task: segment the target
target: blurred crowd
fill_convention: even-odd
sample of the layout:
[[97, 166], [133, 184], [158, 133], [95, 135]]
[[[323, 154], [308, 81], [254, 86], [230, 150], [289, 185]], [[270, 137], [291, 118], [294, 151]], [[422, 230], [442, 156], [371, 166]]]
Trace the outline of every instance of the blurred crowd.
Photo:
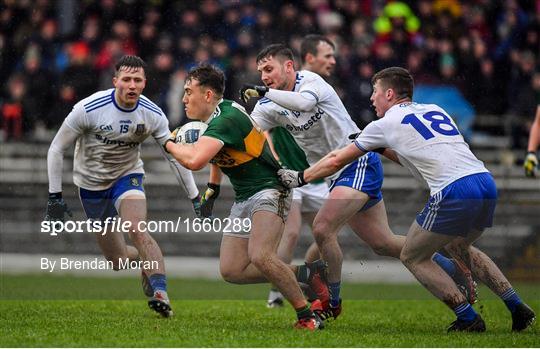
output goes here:
[[209, 62], [221, 67], [227, 75], [226, 98], [238, 99], [237, 91], [244, 82], [260, 82], [255, 63], [256, 53], [268, 43], [284, 42], [298, 52], [302, 36], [313, 33], [324, 34], [336, 43], [336, 60], [335, 75], [330, 81], [342, 98], [348, 110], [361, 128], [375, 118], [369, 99], [371, 92], [370, 76], [377, 70], [396, 65], [409, 68], [418, 83], [456, 86], [479, 114], [495, 115], [511, 120], [515, 147], [522, 147], [520, 140], [532, 121], [540, 92], [540, 1], [496, 0], [420, 0], [416, 1], [352, 0], [257, 1], [235, 0], [172, 1], [162, 0], [2, 0], [0, 7], [0, 77], [3, 82], [0, 98], [1, 125], [5, 140], [38, 137], [40, 130], [56, 130], [76, 102], [98, 90], [110, 88], [114, 62], [125, 53], [139, 55], [149, 64], [147, 85], [144, 94], [162, 107], [170, 119], [171, 127], [185, 122], [181, 101], [186, 72], [200, 62]]

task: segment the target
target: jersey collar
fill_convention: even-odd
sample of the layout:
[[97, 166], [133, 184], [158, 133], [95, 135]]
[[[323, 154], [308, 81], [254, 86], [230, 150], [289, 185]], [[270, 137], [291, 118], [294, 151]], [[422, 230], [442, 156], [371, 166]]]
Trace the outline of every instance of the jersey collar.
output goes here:
[[121, 111], [126, 112], [131, 112], [135, 111], [138, 107], [139, 106], [140, 96], [134, 108], [130, 109], [125, 109], [120, 106], [116, 101], [115, 97], [115, 93], [116, 89], [112, 89], [111, 97], [113, 102], [114, 106]]
[[216, 107], [216, 108], [212, 114], [205, 122], [208, 125], [213, 119], [221, 114], [221, 108], [220, 110], [219, 105], [223, 102], [223, 98], [221, 98], [218, 103]]

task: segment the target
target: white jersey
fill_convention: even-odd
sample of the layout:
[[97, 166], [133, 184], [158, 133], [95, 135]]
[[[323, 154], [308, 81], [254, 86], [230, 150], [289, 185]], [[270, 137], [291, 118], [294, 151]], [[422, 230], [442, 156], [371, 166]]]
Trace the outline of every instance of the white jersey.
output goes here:
[[308, 163], [312, 165], [333, 150], [339, 149], [349, 144], [348, 135], [359, 132], [358, 128], [352, 120], [334, 89], [320, 76], [310, 71], [302, 70], [297, 73], [295, 86], [293, 92], [307, 93], [315, 98], [316, 103], [312, 110], [304, 111], [299, 111], [284, 107], [276, 102], [271, 96], [271, 90], [267, 94], [269, 98], [264, 97], [258, 101], [251, 115], [257, 124], [264, 130], [269, 130], [278, 126], [285, 127], [294, 137], [300, 148], [304, 150]]
[[468, 145], [464, 140], [452, 118], [441, 108], [434, 104], [403, 103], [391, 107], [382, 118], [367, 125], [367, 126], [354, 142], [363, 152], [379, 148], [390, 148], [396, 152], [400, 158], [407, 160], [400, 162], [414, 174], [420, 174], [430, 188], [431, 195], [435, 194], [451, 183], [458, 179], [472, 174], [488, 172], [482, 161], [478, 160], [470, 150]]
[[76, 185], [82, 188], [90, 190], [103, 190], [108, 188], [120, 177], [133, 173], [144, 173], [142, 161], [140, 157], [140, 144], [151, 134], [161, 146], [170, 136], [167, 119], [161, 109], [142, 94], [137, 104], [132, 110], [125, 110], [116, 103], [114, 96], [115, 89], [109, 89], [98, 92], [78, 102], [63, 123], [80, 135], [77, 139], [74, 155], [74, 165], [73, 178]]

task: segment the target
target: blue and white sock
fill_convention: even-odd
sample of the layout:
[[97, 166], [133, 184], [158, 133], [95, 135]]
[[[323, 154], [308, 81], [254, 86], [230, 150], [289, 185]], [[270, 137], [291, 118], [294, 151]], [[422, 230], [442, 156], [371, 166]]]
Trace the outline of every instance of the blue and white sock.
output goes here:
[[512, 287], [502, 294], [501, 293], [500, 297], [504, 302], [511, 313], [515, 311], [517, 305], [521, 304], [523, 302]]
[[149, 276], [149, 281], [154, 291], [161, 291], [166, 292], [166, 287], [167, 289], [166, 282], [166, 276], [163, 274], [158, 274], [156, 273]]
[[340, 292], [340, 287], [341, 283], [340, 282], [336, 282], [334, 283], [329, 283], [328, 286], [329, 291], [330, 295], [330, 306], [333, 307], [337, 307], [339, 306]]
[[456, 315], [458, 320], [460, 321], [467, 322], [471, 322], [477, 317], [477, 313], [476, 312], [471, 305], [467, 302], [466, 302], [459, 305], [455, 308], [453, 310]]
[[454, 263], [451, 259], [447, 258], [441, 254], [439, 253], [435, 253], [432, 258], [432, 260], [436, 263], [451, 277], [455, 276], [456, 271], [456, 267]]

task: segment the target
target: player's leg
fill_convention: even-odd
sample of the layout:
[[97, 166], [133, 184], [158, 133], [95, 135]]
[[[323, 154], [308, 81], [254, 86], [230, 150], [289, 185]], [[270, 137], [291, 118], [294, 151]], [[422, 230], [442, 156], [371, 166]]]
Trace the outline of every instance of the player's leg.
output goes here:
[[400, 254], [405, 241], [405, 236], [397, 235], [392, 232], [389, 226], [385, 207], [384, 200], [380, 199], [377, 203], [366, 210], [362, 210], [356, 213], [348, 222], [351, 228], [363, 241], [367, 243], [376, 254], [383, 256], [389, 256], [399, 259]]
[[303, 328], [317, 329], [321, 324], [312, 312], [301, 291], [294, 272], [298, 269], [281, 261], [277, 254], [277, 250], [284, 228], [284, 221], [290, 207], [290, 200], [289, 193], [275, 190], [263, 190], [242, 203], [235, 203], [231, 211], [231, 217], [245, 217], [248, 211], [251, 218], [251, 229], [249, 233], [249, 239], [242, 238], [241, 234], [224, 234], [220, 254], [220, 270], [225, 280], [236, 283], [272, 282], [296, 310], [299, 321], [297, 325]]
[[79, 196], [84, 211], [88, 219], [93, 220], [99, 220], [102, 224], [102, 230], [95, 233], [97, 242], [105, 258], [113, 264], [113, 270], [120, 270], [121, 267], [120, 260], [136, 260], [138, 257], [138, 251], [132, 246], [126, 245], [123, 233], [106, 227], [105, 221], [114, 219], [118, 214], [112, 198], [112, 189], [97, 191], [92, 191], [79, 188]]
[[465, 238], [459, 237], [446, 246], [447, 251], [453, 256], [462, 260], [469, 265], [473, 274], [485, 284], [496, 294], [501, 298], [512, 315], [512, 331], [522, 331], [531, 325], [534, 321], [536, 316], [534, 312], [528, 305], [524, 303], [505, 276], [494, 262], [483, 252], [477, 248], [472, 246], [472, 243], [477, 240], [482, 233], [481, 231], [475, 231]]
[[415, 221], [412, 225], [407, 235], [406, 241], [401, 253], [401, 259], [403, 263], [422, 285], [428, 289], [431, 293], [447, 305], [456, 314], [457, 319], [451, 326], [448, 331], [470, 331], [481, 332], [485, 331], [485, 325], [482, 319], [474, 310], [465, 297], [460, 291], [449, 275], [438, 265], [431, 259], [434, 253], [455, 239], [456, 236], [434, 233], [424, 229]]
[[[313, 233], [323, 259], [328, 263], [328, 284], [330, 292], [329, 306], [335, 307], [339, 306], [339, 298], [341, 279], [341, 272], [343, 256], [337, 237], [338, 233], [346, 222], [357, 212], [362, 208], [369, 198], [367, 194], [352, 188], [344, 186], [337, 186], [331, 191], [328, 199], [316, 216], [313, 225]], [[320, 300], [325, 303], [323, 299]]]
[[[311, 243], [306, 252], [304, 260], [308, 263], [312, 263], [317, 260], [322, 259], [322, 256], [320, 252], [316, 242], [314, 241], [315, 242]], [[317, 212], [307, 212], [303, 213], [303, 221], [310, 226], [310, 227], [313, 231], [313, 225]]]
[[[277, 251], [279, 258], [286, 263], [290, 264], [293, 258], [293, 253], [298, 241], [302, 224], [301, 207], [301, 199], [296, 201], [294, 196], [287, 219]], [[283, 305], [283, 296], [273, 284], [268, 296], [267, 305], [269, 308], [278, 307]]]
[[131, 191], [117, 201], [122, 222], [130, 222], [130, 228], [128, 234], [132, 243], [139, 253], [143, 268], [142, 272], [143, 286], [146, 281], [149, 285], [153, 293], [148, 302], [150, 308], [154, 310], [164, 317], [172, 316], [172, 312], [167, 292], [167, 286], [163, 256], [161, 251], [157, 243], [140, 223], [146, 221], [146, 214], [147, 210], [146, 199], [140, 192]]

